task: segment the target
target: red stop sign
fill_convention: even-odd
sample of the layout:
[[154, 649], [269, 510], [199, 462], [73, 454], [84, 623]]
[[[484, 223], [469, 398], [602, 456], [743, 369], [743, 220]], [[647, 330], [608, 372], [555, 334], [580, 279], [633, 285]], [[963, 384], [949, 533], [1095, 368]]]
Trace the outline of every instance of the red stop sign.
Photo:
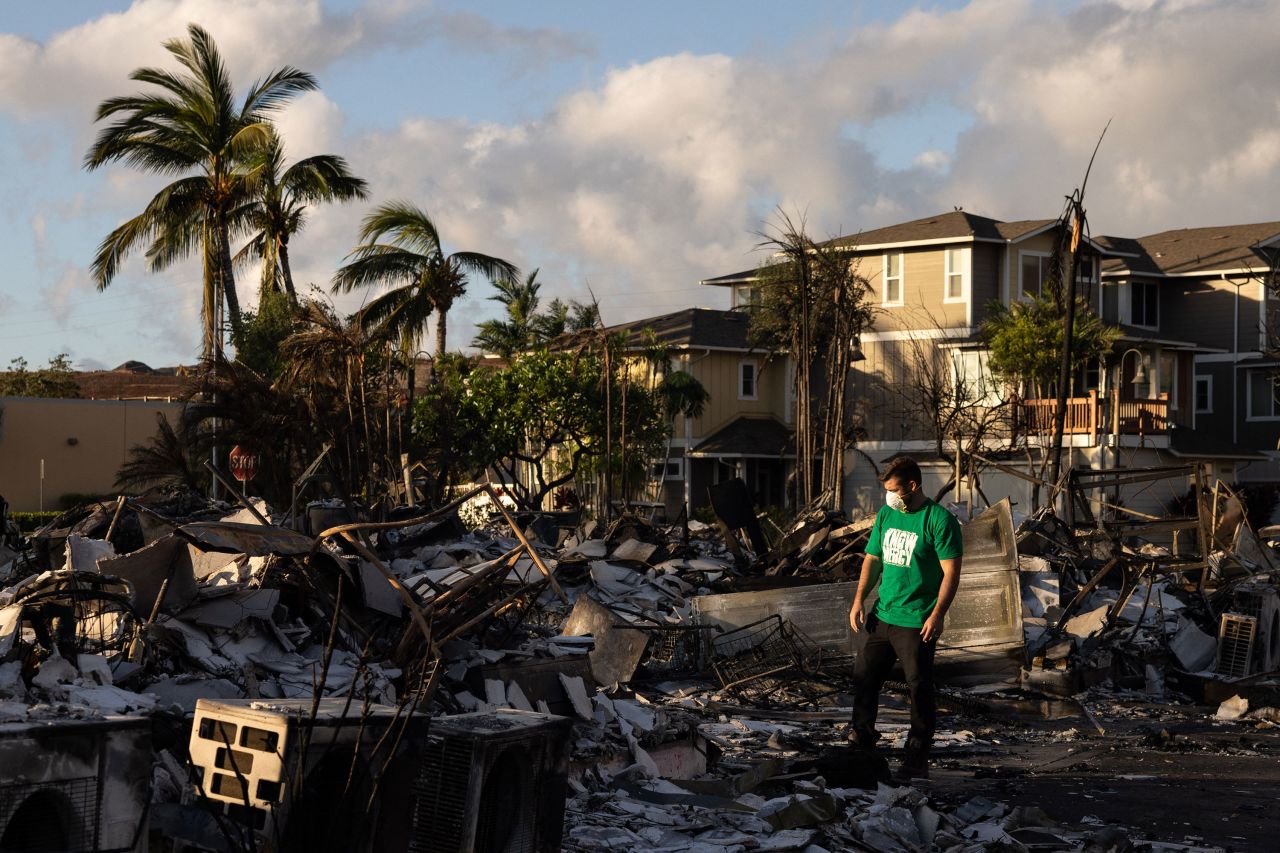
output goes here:
[[243, 483], [248, 481], [256, 475], [258, 469], [259, 459], [258, 454], [246, 452], [238, 445], [230, 451], [228, 462], [231, 471], [234, 477]]

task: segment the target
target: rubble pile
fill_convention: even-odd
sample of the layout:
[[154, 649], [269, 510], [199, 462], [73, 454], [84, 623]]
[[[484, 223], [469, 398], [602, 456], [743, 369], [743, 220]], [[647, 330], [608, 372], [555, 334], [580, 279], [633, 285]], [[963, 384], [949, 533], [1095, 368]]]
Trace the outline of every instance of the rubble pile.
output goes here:
[[[858, 648], [847, 615], [871, 521], [813, 509], [770, 538], [728, 492], [718, 496], [719, 524], [657, 525], [636, 516], [572, 526], [552, 515], [498, 513], [474, 530], [460, 522], [456, 503], [434, 512], [402, 507], [400, 520], [369, 522], [336, 501], [310, 508], [304, 532], [261, 502], [233, 506], [175, 493], [85, 506], [55, 519], [0, 567], [0, 722], [34, 724], [144, 716], [156, 722], [152, 824], [195, 849], [230, 849], [190, 815], [217, 799], [188, 769], [188, 739], [225, 737], [227, 755], [238, 755], [230, 735], [190, 730], [203, 701], [302, 720], [321, 709], [336, 720], [493, 719], [503, 714], [551, 714], [574, 721], [555, 771], [565, 789], [564, 810], [548, 833], [569, 850], [1087, 850], [1216, 848], [1196, 841], [1141, 841], [1149, 831], [1115, 818], [1050, 819], [1059, 803], [1018, 803], [1019, 788], [970, 789], [960, 779], [1050, 778], [1082, 743], [1137, 726], [1183, 726], [1195, 707], [1204, 726], [1265, 729], [1280, 723], [1280, 611], [1274, 550], [1237, 515], [1229, 531], [1209, 509], [1181, 527], [1164, 522], [1161, 532], [1198, 530], [1200, 552], [1109, 519], [1016, 516], [1006, 500], [967, 519], [965, 576], [939, 656], [942, 713], [935, 754], [941, 781], [893, 786], [884, 759], [858, 758], [846, 746], [851, 664]], [[904, 705], [891, 697], [879, 727], [890, 755], [906, 741]], [[1045, 766], [983, 766], [1012, 751], [1058, 751]], [[269, 796], [258, 806], [245, 784], [220, 800], [218, 820], [236, 819], [227, 804], [271, 810]], [[1165, 747], [1178, 738], [1145, 732], [1131, 741]], [[250, 778], [232, 757], [227, 778]]]

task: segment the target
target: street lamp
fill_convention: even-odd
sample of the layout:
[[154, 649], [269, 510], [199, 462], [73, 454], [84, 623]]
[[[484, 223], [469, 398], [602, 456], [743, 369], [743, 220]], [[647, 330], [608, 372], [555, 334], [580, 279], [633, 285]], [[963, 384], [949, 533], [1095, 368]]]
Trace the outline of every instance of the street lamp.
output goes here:
[[1138, 398], [1138, 388], [1147, 381], [1146, 366], [1148, 360], [1146, 355], [1136, 348], [1129, 348], [1121, 354], [1117, 367], [1114, 397], [1112, 404], [1112, 437], [1114, 452], [1114, 467], [1120, 467], [1120, 390], [1123, 378], [1123, 370], [1125, 359], [1131, 353], [1135, 355], [1137, 359], [1135, 371], [1132, 381], [1134, 389], [1134, 397]]
[[1135, 355], [1138, 359], [1132, 383], [1134, 387], [1134, 393], [1137, 398], [1139, 386], [1147, 380], [1146, 371], [1146, 365], [1148, 361], [1148, 357], [1138, 349], [1134, 348], [1129, 348], [1121, 355], [1118, 367], [1117, 381], [1116, 385], [1118, 390], [1121, 383], [1123, 373], [1124, 359], [1131, 353]]

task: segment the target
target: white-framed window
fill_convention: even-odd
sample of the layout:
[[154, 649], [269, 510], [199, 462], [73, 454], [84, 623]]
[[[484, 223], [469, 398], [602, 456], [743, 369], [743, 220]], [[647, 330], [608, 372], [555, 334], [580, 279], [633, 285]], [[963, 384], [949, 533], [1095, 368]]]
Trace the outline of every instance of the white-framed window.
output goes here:
[[1025, 300], [1035, 299], [1042, 295], [1049, 278], [1050, 257], [1049, 253], [1024, 251], [1019, 253], [1019, 275], [1018, 298]]
[[1002, 388], [992, 375], [987, 362], [986, 352], [980, 350], [953, 350], [952, 355], [953, 376], [956, 383], [956, 394], [959, 398], [963, 390], [963, 399], [956, 400], [960, 405], [971, 404], [994, 406], [1002, 401]]
[[945, 257], [944, 302], [964, 302], [967, 297], [968, 264], [970, 252], [968, 248], [946, 248], [944, 251]]
[[738, 400], [754, 400], [758, 398], [758, 384], [757, 365], [754, 360], [747, 360], [739, 363], [738, 376]]
[[1247, 420], [1280, 420], [1280, 386], [1277, 382], [1277, 375], [1270, 369], [1262, 369], [1248, 371], [1247, 392]]
[[888, 253], [883, 256], [883, 284], [882, 305], [889, 306], [902, 306], [904, 302], [903, 269], [904, 263], [904, 253]]
[[755, 284], [740, 284], [733, 286], [732, 290], [733, 296], [733, 307], [746, 307], [755, 306], [759, 304], [761, 300], [761, 294], [759, 285]]
[[1196, 375], [1194, 379], [1194, 410], [1196, 414], [1211, 414], [1213, 410], [1213, 375]]
[[1153, 282], [1135, 282], [1129, 283], [1130, 295], [1130, 324], [1147, 328], [1159, 328], [1159, 302], [1158, 285]]
[[663, 460], [657, 460], [652, 463], [649, 475], [656, 478], [660, 476], [665, 480], [683, 480], [683, 467], [684, 459], [680, 457]]

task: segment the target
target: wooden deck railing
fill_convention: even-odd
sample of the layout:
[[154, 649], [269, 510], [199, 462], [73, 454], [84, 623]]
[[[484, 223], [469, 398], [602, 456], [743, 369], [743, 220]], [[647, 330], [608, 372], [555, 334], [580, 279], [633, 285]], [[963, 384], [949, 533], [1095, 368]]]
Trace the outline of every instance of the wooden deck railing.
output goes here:
[[[1158, 399], [1136, 399], [1119, 401], [1118, 422], [1112, 409], [1116, 398], [1105, 400], [1099, 397], [1096, 391], [1091, 391], [1088, 396], [1068, 398], [1063, 435], [1090, 435], [1097, 436], [1118, 430], [1121, 435], [1154, 435], [1167, 433], [1169, 429], [1169, 411], [1167, 395], [1162, 393]], [[1020, 435], [1053, 435], [1056, 399], [1014, 400], [1015, 428]]]

